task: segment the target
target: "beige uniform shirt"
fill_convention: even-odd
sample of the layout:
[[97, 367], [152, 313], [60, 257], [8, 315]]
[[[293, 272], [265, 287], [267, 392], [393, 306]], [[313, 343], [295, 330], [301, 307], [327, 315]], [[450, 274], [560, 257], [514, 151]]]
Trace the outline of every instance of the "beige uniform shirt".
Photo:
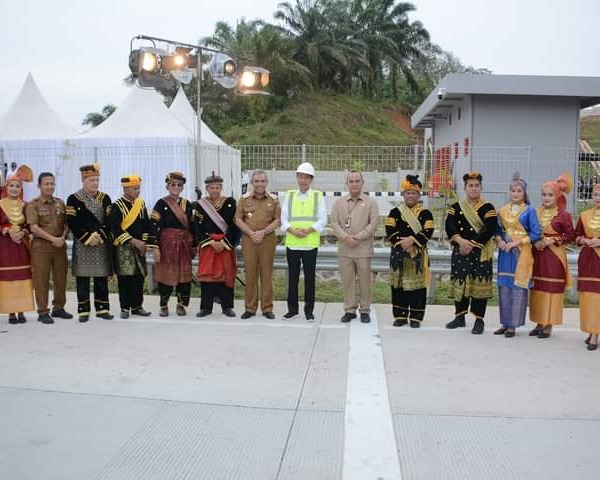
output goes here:
[[[378, 204], [375, 199], [362, 193], [357, 199], [354, 199], [348, 194], [341, 197], [334, 202], [331, 213], [331, 221], [334, 232], [338, 240], [338, 255], [356, 258], [372, 257], [374, 253], [373, 244], [373, 239], [375, 231], [380, 224]], [[348, 247], [345, 240], [349, 236], [354, 236], [359, 242], [357, 246], [353, 248]]]
[[49, 234], [56, 237], [62, 236], [65, 230], [66, 218], [66, 207], [64, 203], [61, 199], [54, 197], [50, 199], [44, 199], [40, 196], [27, 203], [26, 211], [27, 221], [28, 224], [37, 224], [43, 230]]
[[255, 197], [252, 192], [248, 192], [241, 197], [238, 203], [235, 215], [236, 219], [240, 219], [254, 231], [264, 229], [276, 219], [280, 219], [281, 209], [277, 195], [271, 193], [267, 193], [261, 198]]

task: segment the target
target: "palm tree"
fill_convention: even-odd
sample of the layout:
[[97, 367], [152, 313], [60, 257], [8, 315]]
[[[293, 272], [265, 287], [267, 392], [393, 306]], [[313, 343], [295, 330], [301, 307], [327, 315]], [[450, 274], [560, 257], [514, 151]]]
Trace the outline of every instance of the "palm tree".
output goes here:
[[87, 114], [83, 120], [81, 125], [90, 125], [91, 127], [95, 127], [99, 125], [103, 122], [116, 110], [116, 106], [110, 104], [106, 104], [102, 109], [100, 113], [96, 112], [92, 112]]

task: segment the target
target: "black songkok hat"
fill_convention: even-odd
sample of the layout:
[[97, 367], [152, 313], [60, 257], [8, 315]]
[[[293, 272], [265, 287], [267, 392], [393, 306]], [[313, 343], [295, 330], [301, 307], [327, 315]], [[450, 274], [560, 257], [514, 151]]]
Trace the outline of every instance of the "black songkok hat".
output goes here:
[[212, 173], [212, 175], [206, 178], [204, 182], [206, 186], [207, 185], [215, 183], [223, 183], [223, 178], [217, 175], [216, 174], [213, 170]]

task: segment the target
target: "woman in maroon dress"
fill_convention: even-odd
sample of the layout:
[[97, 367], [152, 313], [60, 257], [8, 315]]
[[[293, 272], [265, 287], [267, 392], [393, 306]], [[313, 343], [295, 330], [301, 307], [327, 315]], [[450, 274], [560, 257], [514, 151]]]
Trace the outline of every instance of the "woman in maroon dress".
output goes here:
[[593, 208], [581, 212], [576, 229], [576, 243], [582, 247], [578, 259], [578, 284], [580, 315], [580, 329], [589, 335], [585, 341], [588, 350], [596, 350], [598, 346], [598, 336], [600, 332], [600, 183], [593, 186], [592, 194]]
[[555, 181], [546, 182], [542, 187], [542, 205], [536, 209], [542, 233], [542, 238], [534, 243], [533, 285], [530, 299], [530, 320], [536, 323], [536, 327], [529, 332], [529, 336], [536, 336], [540, 338], [548, 338], [551, 334], [553, 325], [561, 325], [563, 320], [563, 312], [564, 290], [571, 287], [571, 277], [568, 267], [565, 246], [576, 238], [570, 214], [566, 210], [566, 200], [565, 193], [570, 193], [572, 186], [572, 180], [568, 174], [563, 174]]
[[32, 287], [32, 275], [29, 252], [29, 232], [26, 227], [25, 204], [23, 200], [23, 181], [31, 181], [33, 177], [32, 171], [26, 166], [21, 166], [14, 174], [8, 178], [2, 190], [0, 202], [0, 224], [1, 228], [0, 243], [0, 312], [9, 314], [9, 324], [25, 323], [26, 319], [23, 312], [34, 310]]

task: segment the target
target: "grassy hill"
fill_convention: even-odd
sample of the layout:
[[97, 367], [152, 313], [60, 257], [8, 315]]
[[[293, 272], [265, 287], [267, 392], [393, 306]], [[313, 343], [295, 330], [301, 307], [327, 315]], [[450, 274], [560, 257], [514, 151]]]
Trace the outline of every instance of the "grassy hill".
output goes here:
[[340, 95], [308, 94], [294, 99], [283, 109], [268, 116], [264, 121], [250, 125], [233, 125], [223, 128], [215, 125], [215, 129], [228, 144], [301, 144], [324, 145], [412, 145], [418, 139], [409, 127], [410, 122], [400, 106], [385, 105], [360, 98]]
[[580, 137], [582, 140], [586, 140], [595, 153], [600, 153], [600, 116], [589, 116], [581, 119], [580, 130]]

